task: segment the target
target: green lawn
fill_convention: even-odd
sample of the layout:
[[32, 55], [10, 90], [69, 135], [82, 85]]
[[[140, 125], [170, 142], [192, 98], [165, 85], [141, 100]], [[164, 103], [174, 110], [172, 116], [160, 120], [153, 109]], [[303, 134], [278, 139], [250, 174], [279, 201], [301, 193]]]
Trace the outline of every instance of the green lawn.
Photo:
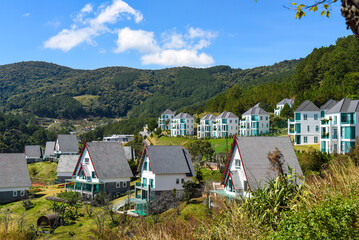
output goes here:
[[80, 95], [82, 96], [78, 96], [74, 97], [74, 99], [81, 103], [84, 106], [90, 106], [94, 103], [98, 101], [99, 97], [100, 96], [94, 95]]
[[[150, 138], [150, 141], [155, 145], [180, 145], [183, 147], [187, 147], [189, 143], [196, 141], [196, 139], [183, 138], [177, 137], [172, 137], [163, 136], [159, 137], [154, 137]], [[228, 150], [229, 152], [233, 141], [233, 138], [228, 138], [227, 140], [225, 139], [210, 139], [207, 141], [211, 142], [212, 146], [216, 153], [222, 153], [226, 152], [227, 148], [227, 144], [225, 143], [228, 143]]]
[[56, 174], [57, 163], [49, 162], [38, 162], [36, 163], [28, 164], [30, 175], [32, 182], [38, 182], [47, 184], [51, 183], [50, 184], [54, 182], [56, 177], [57, 173]]
[[320, 144], [315, 144], [311, 145], [294, 145], [294, 148], [297, 152], [298, 150], [301, 151], [307, 151], [305, 152], [316, 150], [316, 151], [320, 151]]

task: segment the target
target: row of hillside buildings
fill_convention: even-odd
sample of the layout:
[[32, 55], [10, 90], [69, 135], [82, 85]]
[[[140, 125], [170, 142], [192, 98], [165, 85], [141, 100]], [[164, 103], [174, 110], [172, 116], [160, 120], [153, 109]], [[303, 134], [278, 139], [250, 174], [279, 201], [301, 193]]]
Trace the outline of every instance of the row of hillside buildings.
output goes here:
[[[303, 175], [289, 137], [237, 137], [233, 141], [231, 151], [225, 169], [220, 186], [213, 189], [212, 193], [230, 198], [242, 199], [250, 196], [252, 191], [261, 186], [269, 179], [277, 177], [277, 171], [272, 168], [268, 156], [268, 152], [272, 152], [278, 149], [282, 153], [286, 163], [283, 167], [283, 173], [289, 173], [289, 167], [299, 176]], [[103, 192], [113, 195], [127, 192], [130, 188], [130, 181], [133, 174], [129, 166], [123, 146], [118, 142], [85, 142], [79, 155], [67, 154], [61, 156], [66, 156], [66, 162], [59, 161], [58, 167], [72, 173], [65, 178], [65, 190], [79, 192], [83, 197], [91, 199], [98, 193]], [[190, 181], [196, 176], [191, 157], [188, 151], [180, 146], [145, 146], [137, 171], [141, 176], [141, 180], [135, 184], [135, 197], [129, 200], [135, 205], [135, 209], [138, 214], [145, 215], [148, 202], [153, 200], [163, 192], [175, 192], [177, 197], [181, 197], [183, 190], [183, 183]], [[10, 202], [26, 198], [31, 183], [26, 161], [25, 154], [0, 154], [0, 203]]]
[[294, 144], [298, 145], [313, 144], [320, 143], [321, 152], [334, 153], [347, 153], [354, 147], [359, 134], [359, 100], [352, 100], [345, 98], [340, 101], [330, 100], [322, 106], [320, 108], [308, 100], [304, 101], [294, 112], [294, 118], [288, 120], [288, 134], [294, 136]]
[[[197, 138], [222, 138], [236, 135], [247, 136], [254, 136], [263, 135], [269, 133], [269, 113], [259, 107], [259, 103], [258, 103], [243, 114], [241, 119], [231, 112], [224, 111], [220, 115], [216, 116], [212, 114], [208, 114], [201, 118], [200, 122], [197, 126]], [[170, 130], [171, 136], [175, 137], [178, 136], [186, 136], [195, 134], [194, 127], [195, 122], [193, 117], [186, 113], [180, 113], [176, 115], [176, 113], [168, 109], [162, 113], [158, 120], [158, 126], [163, 130]]]

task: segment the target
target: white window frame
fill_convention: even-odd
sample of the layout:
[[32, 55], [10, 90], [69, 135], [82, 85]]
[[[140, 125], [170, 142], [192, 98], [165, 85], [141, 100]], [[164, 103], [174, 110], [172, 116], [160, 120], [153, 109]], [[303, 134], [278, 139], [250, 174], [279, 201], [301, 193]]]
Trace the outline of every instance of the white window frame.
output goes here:
[[17, 191], [13, 191], [13, 197], [17, 197], [18, 195]]
[[[240, 159], [235, 159], [235, 169], [241, 169], [241, 163]], [[238, 161], [239, 165], [237, 165], [237, 163]]]
[[123, 187], [127, 187], [127, 182], [125, 180], [123, 183]]
[[89, 163], [89, 158], [85, 158], [84, 160], [84, 164], [88, 165]]
[[25, 196], [25, 190], [21, 190], [20, 192], [20, 196]]
[[180, 179], [177, 178], [176, 180], [176, 184], [179, 184], [180, 183]]
[[116, 188], [121, 188], [121, 182], [116, 182]]

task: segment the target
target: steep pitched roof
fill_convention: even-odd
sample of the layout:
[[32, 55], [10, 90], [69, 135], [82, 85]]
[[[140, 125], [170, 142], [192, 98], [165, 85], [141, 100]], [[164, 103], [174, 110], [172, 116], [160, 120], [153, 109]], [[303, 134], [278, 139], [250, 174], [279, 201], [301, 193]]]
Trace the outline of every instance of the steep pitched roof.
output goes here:
[[74, 170], [76, 166], [77, 160], [78, 162], [79, 155], [61, 155], [59, 158], [57, 169], [56, 171], [59, 173], [59, 172], [72, 173]]
[[294, 101], [295, 100], [291, 99], [286, 98], [277, 103], [277, 105], [285, 105], [286, 104], [293, 105]]
[[77, 139], [75, 135], [64, 134], [60, 134], [57, 136], [57, 140], [59, 144], [59, 150], [62, 152], [78, 152], [78, 143]]
[[166, 109], [162, 114], [162, 115], [169, 114], [174, 114], [172, 115], [176, 114], [176, 111], [172, 111], [168, 109]]
[[146, 153], [149, 158], [151, 166], [151, 168], [154, 174], [177, 174], [184, 173], [190, 176], [196, 176], [195, 172], [190, 155], [187, 149], [184, 149], [180, 146], [146, 146], [138, 169], [141, 169], [142, 164]]
[[123, 178], [134, 177], [128, 163], [125, 153], [121, 144], [116, 142], [89, 142], [85, 144], [87, 148], [97, 174], [100, 179], [119, 178]]
[[266, 111], [259, 107], [259, 103], [257, 104], [253, 107], [248, 110], [244, 113], [243, 112], [242, 116], [251, 115], [268, 115], [270, 114], [266, 112]]
[[[271, 169], [270, 163], [268, 159], [268, 153], [275, 151], [276, 147], [282, 153], [285, 161], [283, 165], [283, 169], [285, 173], [289, 173], [288, 165], [292, 168], [294, 172], [301, 176], [303, 175], [302, 171], [295, 153], [295, 152], [289, 137], [236, 137], [234, 141], [235, 141], [235, 147], [238, 146], [247, 178], [249, 185], [252, 190], [264, 185], [269, 179], [277, 178], [277, 173]], [[227, 166], [228, 169], [228, 163]]]
[[45, 150], [45, 154], [44, 155], [48, 157], [52, 155], [54, 155], [54, 150], [55, 142], [51, 141], [47, 141], [49, 142], [46, 142]]
[[309, 100], [305, 100], [294, 112], [298, 112], [303, 111], [307, 112], [312, 111], [320, 111], [320, 109], [314, 104], [310, 101]]
[[27, 158], [42, 158], [42, 150], [40, 145], [26, 145], [25, 148], [25, 154]]
[[173, 118], [175, 119], [193, 119], [193, 117], [187, 113], [181, 113], [183, 112], [180, 113]]
[[0, 188], [5, 188], [26, 187], [30, 187], [31, 185], [30, 177], [28, 168], [26, 160], [25, 154], [12, 153], [10, 154], [6, 153], [2, 153], [0, 156]]
[[130, 147], [132, 146], [123, 146], [123, 147], [127, 160], [135, 160], [134, 152], [132, 148]]
[[216, 119], [220, 119], [233, 118], [238, 118], [238, 116], [237, 116], [231, 112], [227, 112], [225, 111], [220, 114], [220, 115], [216, 117]]
[[325, 104], [320, 107], [321, 110], [328, 110], [335, 106], [337, 103], [337, 101], [332, 99], [328, 100]]
[[344, 98], [335, 105], [330, 109], [326, 112], [326, 114], [339, 113], [340, 113], [359, 112], [359, 100], [351, 100], [347, 98]]
[[205, 116], [200, 119], [203, 120], [215, 120], [216, 118], [216, 116], [212, 114], [206, 114]]

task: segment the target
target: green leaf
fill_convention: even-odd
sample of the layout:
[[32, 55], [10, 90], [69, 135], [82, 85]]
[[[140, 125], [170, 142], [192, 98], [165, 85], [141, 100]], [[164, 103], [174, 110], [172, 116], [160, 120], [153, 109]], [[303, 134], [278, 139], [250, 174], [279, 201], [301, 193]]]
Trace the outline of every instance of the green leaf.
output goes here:
[[330, 13], [330, 11], [327, 11], [326, 15], [329, 19]]
[[325, 11], [324, 9], [321, 13], [321, 16], [324, 16], [325, 12]]
[[323, 5], [325, 9], [328, 9], [329, 5], [327, 4], [325, 4]]
[[291, 5], [296, 5], [298, 3], [293, 3], [295, 2], [291, 3]]

